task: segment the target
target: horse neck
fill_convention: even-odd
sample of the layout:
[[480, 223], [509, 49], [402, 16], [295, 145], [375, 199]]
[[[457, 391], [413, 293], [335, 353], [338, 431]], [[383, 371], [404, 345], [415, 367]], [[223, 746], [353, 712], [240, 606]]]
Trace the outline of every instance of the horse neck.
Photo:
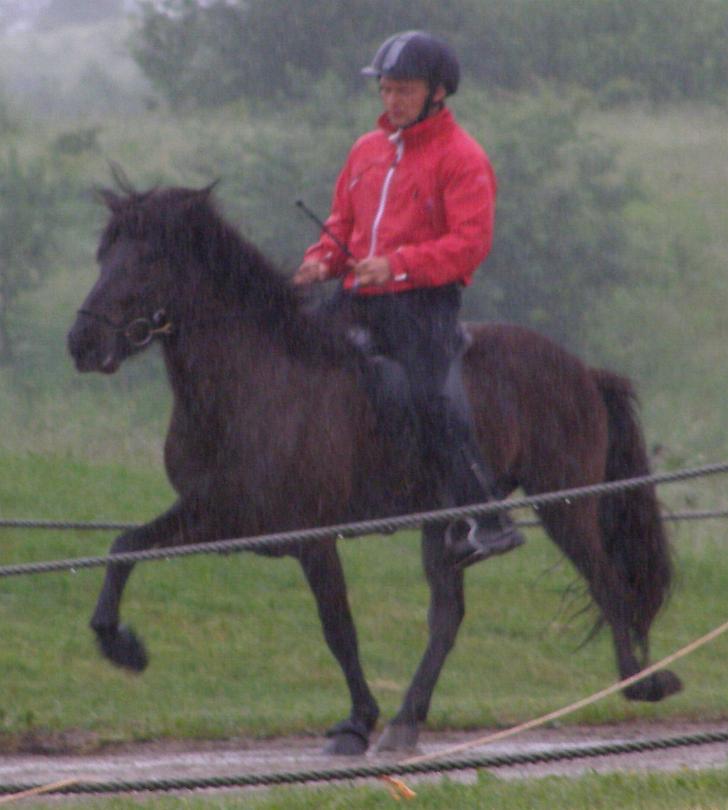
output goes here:
[[193, 409], [197, 414], [208, 413], [231, 407], [244, 408], [270, 399], [271, 386], [282, 387], [284, 382], [301, 363], [301, 359], [293, 356], [284, 339], [269, 326], [265, 313], [256, 312], [234, 301], [230, 302], [213, 293], [198, 292], [175, 326], [175, 337], [165, 343], [164, 355], [170, 381], [177, 403]]

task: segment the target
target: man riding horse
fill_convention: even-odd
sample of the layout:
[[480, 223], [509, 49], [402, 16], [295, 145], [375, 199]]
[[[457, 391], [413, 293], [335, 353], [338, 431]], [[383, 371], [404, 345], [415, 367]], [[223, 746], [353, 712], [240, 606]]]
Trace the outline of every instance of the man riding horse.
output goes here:
[[[445, 42], [425, 32], [409, 30], [386, 39], [362, 74], [377, 77], [383, 110], [377, 129], [357, 139], [335, 185], [332, 207], [319, 241], [307, 250], [293, 282], [303, 285], [339, 277], [344, 281], [332, 305], [369, 333], [372, 351], [397, 362], [406, 373], [425, 458], [438, 473], [450, 503], [459, 507], [500, 497], [498, 484], [478, 449], [457, 360], [463, 348], [458, 324], [462, 287], [469, 284], [478, 265], [486, 258], [492, 244], [496, 179], [488, 157], [476, 141], [459, 126], [444, 100], [458, 88], [460, 70], [456, 56]], [[512, 550], [525, 541], [504, 512], [453, 521], [444, 535], [450, 560], [458, 568]]]

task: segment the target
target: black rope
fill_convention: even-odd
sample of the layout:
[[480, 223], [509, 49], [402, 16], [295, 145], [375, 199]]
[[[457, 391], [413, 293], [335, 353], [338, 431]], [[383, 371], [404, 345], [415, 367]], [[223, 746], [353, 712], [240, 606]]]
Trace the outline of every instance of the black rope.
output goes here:
[[[135, 781], [131, 780], [100, 782], [78, 782], [48, 790], [45, 795], [104, 794], [138, 792], [167, 792], [172, 791], [289, 785], [317, 782], [328, 782], [389, 776], [409, 776], [476, 769], [487, 769], [554, 762], [670, 749], [674, 748], [728, 742], [728, 731], [716, 731], [681, 736], [599, 744], [524, 753], [486, 755], [431, 761], [424, 763], [369, 765], [340, 768], [193, 778], [176, 778]], [[45, 787], [40, 784], [0, 784], [0, 795], [14, 794]]]
[[114, 522], [94, 522], [29, 519], [0, 519], [0, 529], [63, 530], [120, 531], [138, 528], [142, 524], [136, 523]]
[[[45, 530], [106, 531], [124, 531], [139, 528], [144, 524], [139, 523], [100, 521], [80, 521], [29, 519], [0, 519], [0, 529]], [[717, 509], [715, 510], [691, 510], [670, 513], [662, 516], [662, 520], [666, 522], [697, 521], [709, 519], [723, 519], [728, 518], [728, 509]], [[515, 525], [519, 528], [533, 528], [541, 526], [541, 522], [536, 519], [515, 521]]]
[[561, 501], [567, 502], [591, 496], [608, 494], [646, 486], [680, 481], [728, 472], [728, 463], [723, 462], [695, 468], [642, 476], [525, 497], [459, 507], [323, 527], [276, 533], [249, 538], [230, 539], [140, 551], [116, 553], [110, 556], [97, 556], [0, 566], [0, 578], [5, 577], [101, 567], [110, 564], [121, 564], [171, 559], [202, 554], [225, 553], [240, 551], [253, 551], [332, 538], [347, 538], [379, 533], [389, 533], [406, 528], [413, 528], [427, 522], [446, 522], [462, 517], [530, 507], [537, 510], [542, 506]]

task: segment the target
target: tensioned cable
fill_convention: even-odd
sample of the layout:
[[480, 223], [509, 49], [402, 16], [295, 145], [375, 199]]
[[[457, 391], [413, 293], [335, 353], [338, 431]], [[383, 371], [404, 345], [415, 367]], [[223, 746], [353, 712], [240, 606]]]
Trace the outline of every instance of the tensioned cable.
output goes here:
[[[104, 521], [78, 521], [22, 518], [20, 519], [0, 519], [0, 529], [39, 530], [53, 530], [62, 531], [66, 530], [85, 531], [122, 531], [140, 528], [142, 523]], [[665, 522], [699, 521], [709, 519], [723, 519], [728, 518], [728, 509], [717, 509], [713, 510], [691, 510], [668, 513], [660, 518]], [[534, 528], [540, 526], [541, 522], [537, 519], [515, 520], [515, 525], [519, 528]]]
[[17, 794], [34, 795], [42, 792], [49, 795], [102, 794], [137, 792], [163, 792], [189, 790], [272, 786], [424, 774], [544, 763], [675, 748], [696, 745], [714, 744], [728, 742], [728, 731], [715, 731], [688, 735], [611, 743], [519, 753], [472, 756], [432, 763], [364, 765], [326, 769], [190, 778], [177, 778], [131, 781], [111, 781], [105, 782], [81, 781], [48, 785], [26, 784], [14, 784], [0, 785], [0, 795]]
[[32, 519], [0, 519], [0, 529], [76, 530], [105, 531], [120, 531], [138, 528], [142, 524], [125, 522], [77, 521]]
[[457, 518], [529, 507], [536, 509], [560, 501], [566, 502], [591, 496], [609, 494], [650, 485], [664, 484], [728, 472], [728, 463], [722, 462], [700, 467], [657, 474], [646, 475], [526, 497], [453, 508], [429, 511], [366, 521], [276, 533], [247, 538], [230, 539], [140, 551], [115, 553], [109, 556], [93, 556], [70, 559], [18, 564], [0, 567], [0, 577], [4, 577], [100, 567], [109, 564], [121, 564], [170, 559], [201, 554], [226, 553], [237, 551], [254, 551], [279, 546], [337, 538], [356, 537], [369, 534], [388, 533], [426, 523], [451, 521]]

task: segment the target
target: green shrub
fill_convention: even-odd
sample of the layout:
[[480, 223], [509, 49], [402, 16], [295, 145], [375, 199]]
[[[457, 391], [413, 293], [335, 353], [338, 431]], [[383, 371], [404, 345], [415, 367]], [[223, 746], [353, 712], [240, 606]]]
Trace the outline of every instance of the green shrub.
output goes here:
[[8, 318], [22, 293], [40, 286], [45, 276], [51, 271], [55, 234], [59, 221], [61, 190], [49, 177], [46, 161], [37, 158], [23, 163], [14, 149], [9, 149], [0, 159], [0, 366], [12, 362], [14, 353]]
[[632, 253], [625, 213], [626, 207], [643, 193], [636, 178], [618, 171], [614, 148], [580, 131], [580, 108], [574, 103], [559, 101], [549, 92], [524, 102], [492, 105], [487, 117], [495, 133], [488, 149], [495, 166], [499, 183], [494, 246], [483, 271], [477, 274], [469, 305], [471, 314], [523, 323], [577, 348], [581, 343], [595, 300], [611, 289], [629, 283]]

